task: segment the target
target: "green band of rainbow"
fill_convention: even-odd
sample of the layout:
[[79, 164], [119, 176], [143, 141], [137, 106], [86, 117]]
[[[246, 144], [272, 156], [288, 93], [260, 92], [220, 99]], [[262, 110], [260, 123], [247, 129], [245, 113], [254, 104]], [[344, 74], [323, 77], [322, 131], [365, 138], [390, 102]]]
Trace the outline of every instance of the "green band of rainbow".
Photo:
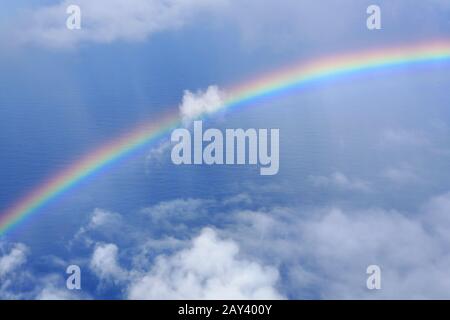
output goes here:
[[[450, 61], [450, 40], [439, 40], [425, 43], [383, 49], [375, 51], [353, 53], [314, 60], [310, 62], [291, 65], [285, 68], [234, 87], [227, 91], [228, 98], [220, 110], [234, 108], [252, 101], [252, 100], [276, 94], [292, 88], [299, 88], [309, 83], [357, 73], [367, 72], [379, 69], [424, 63], [429, 63], [441, 61]], [[4, 235], [10, 229], [24, 220], [53, 199], [72, 188], [78, 183], [135, 150], [165, 135], [175, 128], [181, 125], [177, 110], [173, 111], [118, 138], [91, 153], [35, 188], [0, 215], [0, 236]]]

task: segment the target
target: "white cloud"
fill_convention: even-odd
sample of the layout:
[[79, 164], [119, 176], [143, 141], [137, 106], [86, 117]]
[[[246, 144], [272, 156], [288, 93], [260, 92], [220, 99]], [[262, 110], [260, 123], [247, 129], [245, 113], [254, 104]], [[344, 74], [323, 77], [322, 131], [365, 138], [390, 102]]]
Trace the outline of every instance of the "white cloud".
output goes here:
[[[215, 85], [211, 85], [204, 91], [200, 90], [196, 92], [192, 92], [188, 90], [185, 90], [179, 109], [180, 117], [184, 126], [189, 126], [193, 120], [203, 115], [213, 113], [219, 110], [224, 106], [226, 93]], [[151, 149], [146, 160], [148, 166], [152, 162], [160, 163], [168, 153], [172, 146], [172, 142], [169, 140], [161, 142], [158, 146]]]
[[121, 221], [121, 216], [118, 214], [104, 210], [97, 208], [96, 208], [93, 213], [90, 222], [88, 226], [89, 229], [96, 229], [102, 227], [109, 224], [113, 224], [120, 223]]
[[[450, 241], [450, 193], [431, 198], [414, 215], [380, 208], [345, 208], [336, 207], [305, 209], [295, 207], [237, 211], [236, 207], [225, 209], [219, 205], [227, 201], [211, 200], [179, 199], [152, 207], [160, 220], [178, 218], [178, 223], [189, 222], [188, 212], [211, 212], [216, 209], [225, 210], [226, 220], [221, 229], [203, 229], [198, 235], [196, 229], [182, 236], [196, 234], [187, 240], [176, 238], [164, 231], [160, 239], [151, 239], [152, 231], [129, 247], [128, 232], [121, 236], [126, 238], [121, 259], [128, 267], [123, 267], [119, 262], [119, 247], [114, 243], [98, 243], [93, 252], [89, 266], [104, 284], [120, 284], [120, 290], [130, 299], [239, 299], [282, 298], [286, 296], [297, 298], [361, 299], [428, 298], [449, 298], [450, 287], [450, 257], [447, 252]], [[74, 298], [68, 295], [58, 282], [36, 282], [31, 293], [21, 298]], [[376, 292], [365, 289], [366, 267], [371, 264], [378, 264], [382, 270], [382, 290]], [[0, 290], [0, 295], [5, 298], [19, 297], [12, 291]], [[104, 215], [100, 214], [94, 221], [101, 222]], [[284, 270], [281, 276], [276, 269]], [[181, 210], [173, 216], [173, 210]], [[178, 235], [175, 227], [172, 234]], [[141, 226], [133, 226], [137, 231]]]
[[421, 216], [421, 220], [424, 225], [432, 232], [443, 239], [450, 244], [450, 192], [434, 197], [423, 206], [423, 210], [424, 214]]
[[[415, 213], [407, 213], [379, 208], [358, 208], [324, 207], [303, 209], [295, 207], [282, 208], [270, 207], [258, 210], [239, 211], [238, 207], [225, 208], [227, 200], [181, 199], [161, 203], [143, 211], [158, 221], [156, 229], [164, 235], [152, 240], [152, 231], [148, 232], [146, 237], [140, 237], [131, 248], [126, 243], [122, 256], [124, 265], [128, 260], [130, 268], [120, 266], [118, 245], [112, 244], [97, 244], [89, 266], [102, 281], [118, 284], [129, 299], [234, 299], [283, 297], [345, 299], [448, 298], [450, 290], [450, 256], [446, 253], [450, 242], [448, 232], [450, 225], [450, 193], [431, 198]], [[218, 210], [225, 210], [221, 216], [224, 223], [220, 229], [205, 228], [196, 236], [199, 225], [194, 223], [195, 227], [183, 229], [185, 233], [179, 233], [178, 225], [185, 223], [187, 227], [192, 220], [207, 213], [213, 214]], [[382, 270], [382, 290], [374, 292], [366, 289], [366, 267], [372, 264], [378, 264]], [[248, 195], [242, 197], [238, 195], [236, 199], [245, 203], [249, 199]], [[172, 228], [161, 228], [167, 221]], [[278, 268], [283, 268], [282, 277], [278, 273]], [[216, 220], [212, 218], [207, 221], [213, 224]], [[52, 294], [51, 288], [45, 292]]]
[[133, 299], [277, 299], [282, 298], [275, 287], [278, 277], [278, 270], [238, 257], [239, 247], [234, 241], [220, 239], [212, 229], [204, 229], [199, 236], [193, 239], [191, 247], [178, 252], [170, 256], [159, 256], [151, 270], [143, 276], [136, 279], [130, 284], [128, 298]]
[[390, 180], [395, 183], [400, 184], [404, 184], [417, 182], [420, 179], [414, 171], [412, 167], [407, 164], [402, 164], [401, 166], [395, 167], [390, 167], [384, 170], [382, 174], [384, 177]]
[[[10, 252], [0, 257], [0, 299], [16, 300], [20, 299], [57, 300], [79, 299], [90, 298], [85, 292], [70, 291], [66, 287], [65, 279], [60, 274], [50, 273], [46, 275], [38, 274], [28, 266], [26, 264], [30, 249], [22, 243], [12, 245]], [[61, 270], [65, 270], [66, 265], [60, 265]], [[48, 262], [49, 257], [45, 258]]]
[[[238, 214], [232, 228], [221, 231], [226, 235], [231, 234], [241, 245], [243, 250], [272, 263], [283, 265], [286, 272], [282, 279], [282, 286], [295, 298], [316, 297], [334, 299], [346, 299], [350, 298], [365, 299], [407, 299], [430, 298], [445, 299], [450, 297], [450, 257], [448, 253], [450, 220], [450, 193], [430, 199], [417, 214], [405, 214], [394, 210], [376, 209], [362, 209], [320, 208], [315, 210], [289, 209], [278, 208], [266, 211], [246, 211]], [[367, 265], [378, 264], [382, 270], [382, 289], [378, 291], [367, 290], [365, 286]]]
[[[25, 283], [33, 282], [34, 280], [24, 267], [26, 263], [29, 250], [24, 244], [19, 243], [10, 245], [0, 242], [0, 299], [6, 300], [21, 299], [28, 299], [33, 298], [33, 292], [23, 292], [16, 289]], [[11, 248], [8, 250], [4, 248]]]
[[246, 193], [239, 193], [239, 194], [232, 196], [223, 200], [222, 203], [224, 205], [235, 205], [239, 206], [240, 205], [241, 207], [247, 205], [251, 205], [253, 202], [252, 198]]
[[84, 292], [76, 290], [70, 290], [66, 288], [65, 279], [60, 276], [61, 275], [51, 274], [42, 279], [40, 283], [42, 287], [39, 291], [35, 298], [37, 300], [67, 300], [86, 299], [90, 298]]
[[172, 144], [170, 140], [165, 140], [160, 143], [156, 146], [152, 148], [149, 152], [146, 157], [147, 171], [148, 173], [150, 171], [148, 167], [152, 164], [156, 163], [159, 164], [164, 162], [165, 161], [170, 161], [166, 157], [166, 155], [169, 154], [170, 149], [171, 151]]
[[[233, 0], [98, 0], [94, 1], [84, 0], [64, 0], [55, 5], [42, 7], [24, 17], [26, 28], [14, 26], [17, 31], [12, 38], [21, 38], [22, 41], [33, 42], [55, 47], [65, 47], [87, 42], [106, 43], [119, 40], [143, 40], [157, 32], [180, 28], [198, 17], [204, 17], [196, 23], [205, 23], [205, 17], [234, 33], [238, 31], [244, 47], [249, 48], [264, 46], [266, 50], [307, 49], [314, 53], [323, 52], [323, 46], [340, 47], [349, 43], [359, 42], [365, 45], [365, 11], [368, 4], [357, 0], [328, 0], [325, 10], [320, 2], [313, 0], [284, 0], [282, 4], [275, 0], [266, 0], [263, 6], [260, 1], [254, 0], [241, 1]], [[408, 10], [409, 1], [403, 0], [394, 2], [380, 0], [380, 6], [385, 7], [384, 16], [392, 27], [387, 35], [387, 39], [402, 40], [408, 31], [407, 26], [416, 23], [420, 20], [421, 31], [417, 35], [423, 37], [435, 35], [440, 20], [445, 24], [447, 9], [444, 4], [445, 0], [437, 0], [430, 4], [417, 4], [417, 10]], [[79, 4], [82, 9], [82, 29], [75, 32], [65, 29], [66, 9], [69, 4]], [[423, 21], [421, 14], [425, 9], [430, 19]], [[339, 20], [335, 16], [336, 11], [340, 11]]]
[[27, 259], [28, 248], [24, 244], [18, 243], [13, 246], [9, 253], [2, 256], [0, 256], [0, 278], [1, 278], [14, 271], [25, 263]]
[[224, 105], [225, 101], [225, 93], [216, 86], [213, 85], [208, 87], [206, 91], [199, 91], [195, 93], [187, 90], [184, 93], [182, 103], [179, 108], [181, 117], [184, 123], [188, 123], [194, 119], [204, 114], [213, 113], [220, 109]]
[[65, 290], [60, 288], [52, 287], [46, 287], [37, 295], [36, 300], [70, 300], [75, 299], [70, 292], [66, 289]]
[[214, 201], [210, 200], [187, 198], [189, 199], [177, 199], [169, 201], [164, 201], [157, 204], [151, 207], [142, 210], [144, 214], [148, 215], [154, 222], [170, 221], [174, 219], [180, 219], [186, 222], [195, 218], [206, 215], [208, 211], [207, 210], [210, 205], [214, 204]]
[[90, 216], [90, 219], [87, 225], [81, 227], [70, 242], [68, 246], [72, 246], [75, 242], [80, 241], [84, 242], [85, 245], [89, 246], [95, 244], [95, 240], [90, 239], [94, 233], [98, 236], [99, 234], [103, 235], [108, 239], [117, 235], [118, 231], [123, 230], [123, 220], [121, 215], [117, 213], [104, 210], [97, 207]]
[[118, 247], [114, 244], [98, 244], [94, 250], [90, 263], [90, 267], [95, 274], [102, 280], [106, 280], [119, 281], [124, 280], [127, 276], [126, 271], [121, 268], [118, 261]]
[[[316, 263], [317, 273], [327, 275], [328, 283], [320, 283], [322, 297], [328, 298], [411, 298], [437, 294], [441, 288], [433, 288], [432, 283], [436, 284], [439, 276], [435, 269], [435, 259], [441, 255], [441, 251], [436, 246], [439, 242], [424, 230], [422, 225], [416, 221], [393, 211], [375, 210], [363, 210], [359, 212], [345, 212], [335, 208], [316, 221], [309, 221], [303, 225], [301, 230], [305, 233], [302, 243], [309, 243], [310, 247], [305, 249], [303, 255], [312, 258]], [[373, 263], [382, 267], [382, 283], [383, 289], [379, 292], [370, 292], [365, 287], [365, 268]], [[443, 258], [440, 262], [448, 263]]]
[[[188, 22], [195, 16], [203, 12], [212, 13], [216, 8], [220, 8], [226, 4], [226, 0], [98, 0], [94, 1], [88, 0], [67, 0], [55, 5], [42, 7], [30, 12], [24, 19], [27, 25], [26, 30], [22, 29], [17, 36], [24, 42], [31, 42], [53, 47], [70, 47], [85, 42], [107, 43], [118, 40], [137, 41], [143, 40], [157, 32], [179, 28]], [[81, 7], [81, 30], [67, 30], [65, 22], [68, 16], [66, 12], [67, 7], [73, 3]]]
[[328, 176], [311, 176], [309, 177], [313, 184], [317, 187], [334, 187], [343, 190], [358, 191], [367, 192], [371, 190], [370, 184], [367, 182], [360, 179], [355, 178], [353, 179], [348, 177], [344, 174], [340, 172], [336, 172]]
[[[200, 90], [195, 93], [185, 89], [181, 104], [179, 106], [180, 119], [185, 127], [189, 126], [193, 120], [203, 115], [213, 113], [221, 109], [225, 102], [225, 93], [215, 85], [211, 85], [204, 91]], [[146, 158], [147, 170], [151, 163], [161, 163], [171, 149], [172, 145], [172, 141], [169, 140], [163, 141], [158, 145], [152, 148], [149, 152]]]

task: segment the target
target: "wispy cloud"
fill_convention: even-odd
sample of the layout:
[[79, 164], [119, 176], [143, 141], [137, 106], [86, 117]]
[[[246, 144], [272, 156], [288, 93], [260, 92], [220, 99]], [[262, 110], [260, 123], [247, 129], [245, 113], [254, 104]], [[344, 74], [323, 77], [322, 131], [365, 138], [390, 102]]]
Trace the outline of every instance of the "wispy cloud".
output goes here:
[[310, 176], [309, 178], [312, 183], [317, 187], [329, 187], [336, 188], [341, 190], [358, 191], [367, 192], [371, 191], [370, 183], [360, 179], [356, 178], [349, 178], [344, 174], [340, 172], [335, 172], [329, 176]]
[[398, 166], [394, 166], [387, 168], [383, 171], [382, 175], [389, 180], [397, 184], [406, 184], [418, 182], [420, 180], [413, 167], [405, 163], [402, 164]]

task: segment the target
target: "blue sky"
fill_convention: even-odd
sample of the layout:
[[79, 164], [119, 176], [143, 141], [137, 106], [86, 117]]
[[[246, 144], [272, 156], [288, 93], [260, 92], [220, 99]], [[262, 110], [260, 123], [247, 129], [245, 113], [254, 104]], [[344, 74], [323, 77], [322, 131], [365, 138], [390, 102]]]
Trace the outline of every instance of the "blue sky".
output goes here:
[[[258, 168], [250, 166], [173, 166], [167, 137], [92, 178], [51, 203], [0, 240], [0, 299], [49, 299], [274, 298], [303, 299], [449, 298], [450, 169], [449, 64], [444, 63], [355, 76], [314, 86], [271, 99], [256, 101], [245, 108], [212, 116], [205, 125], [214, 128], [280, 128], [280, 171], [276, 176], [260, 177]], [[375, 1], [345, 0], [309, 1], [288, 0], [278, 1], [188, 0], [0, 1], [0, 181], [0, 209], [4, 209], [61, 168], [146, 119], [156, 118], [163, 111], [179, 109], [187, 90], [201, 94], [213, 85], [224, 91], [232, 85], [301, 60], [347, 52], [450, 37], [450, 5], [447, 0], [410, 1], [376, 1], [382, 11], [382, 30], [370, 31], [366, 29], [366, 8]], [[77, 3], [82, 9], [82, 30], [68, 31], [65, 27], [65, 7]], [[366, 268], [373, 263], [382, 268], [382, 290], [366, 290]], [[66, 268], [73, 263], [82, 269], [82, 290], [66, 290]]]

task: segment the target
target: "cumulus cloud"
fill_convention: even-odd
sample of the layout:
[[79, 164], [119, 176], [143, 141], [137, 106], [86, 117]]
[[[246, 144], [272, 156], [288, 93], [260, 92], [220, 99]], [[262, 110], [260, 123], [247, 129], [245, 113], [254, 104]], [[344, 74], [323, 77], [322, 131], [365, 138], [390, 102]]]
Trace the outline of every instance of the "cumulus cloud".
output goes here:
[[[189, 126], [195, 119], [204, 115], [213, 113], [219, 110], [224, 106], [226, 97], [225, 92], [215, 85], [211, 85], [205, 91], [199, 90], [196, 92], [192, 92], [188, 90], [185, 90], [179, 109], [180, 118], [184, 126]], [[158, 145], [152, 148], [149, 152], [146, 159], [147, 169], [151, 163], [160, 163], [167, 156], [173, 145], [171, 141], [167, 140], [168, 141], [163, 141]]]
[[126, 271], [121, 268], [118, 261], [118, 249], [117, 245], [113, 244], [98, 244], [94, 250], [90, 263], [90, 267], [93, 272], [102, 280], [111, 281], [119, 281], [124, 280], [127, 276]]
[[213, 85], [208, 87], [206, 91], [202, 91], [192, 92], [188, 90], [185, 91], [181, 105], [179, 106], [180, 112], [181, 117], [184, 123], [188, 123], [198, 117], [204, 114], [212, 113], [219, 110], [223, 106], [225, 102], [225, 93], [217, 86]]
[[[215, 9], [223, 6], [227, 2], [223, 0], [98, 0], [94, 1], [86, 0], [80, 0], [72, 1], [66, 0], [54, 5], [45, 6], [32, 11], [23, 18], [27, 27], [17, 35], [21, 41], [36, 43], [53, 47], [70, 47], [84, 42], [107, 43], [118, 40], [135, 41], [143, 40], [157, 32], [179, 28], [190, 21], [193, 17], [202, 12], [212, 13]], [[66, 20], [68, 16], [66, 12], [68, 6], [76, 4], [81, 8], [81, 30], [70, 30], [66, 28]]]
[[[448, 233], [450, 226], [450, 193], [430, 198], [417, 212], [411, 213], [381, 208], [356, 208], [335, 206], [311, 208], [295, 207], [267, 207], [256, 209], [241, 210], [237, 207], [226, 207], [229, 199], [235, 198], [237, 204], [251, 200], [250, 195], [231, 197], [221, 200], [180, 199], [154, 206], [145, 215], [156, 213], [161, 222], [166, 218], [177, 223], [188, 223], [197, 212], [212, 212], [220, 209], [225, 220], [214, 229], [207, 227], [197, 233], [202, 222], [178, 239], [178, 229], [150, 228], [146, 237], [138, 239], [133, 245], [108, 243], [97, 243], [90, 260], [89, 267], [102, 283], [118, 285], [120, 293], [131, 299], [217, 299], [318, 298], [341, 299], [448, 298], [450, 261], [447, 249], [450, 244]], [[69, 298], [57, 283], [53, 285], [37, 285], [30, 297], [49, 298]], [[382, 272], [382, 290], [370, 291], [365, 286], [367, 278], [366, 267], [373, 264], [380, 265]], [[149, 238], [155, 229], [158, 233], [158, 239]], [[139, 230], [142, 225], [135, 225], [134, 229]], [[121, 238], [126, 238], [129, 233], [124, 233]], [[172, 215], [178, 209], [182, 210]]]
[[[414, 215], [380, 208], [368, 209], [357, 209], [336, 207], [308, 209], [293, 207], [284, 207], [241, 211], [236, 208], [229, 208], [227, 223], [221, 228], [213, 230], [208, 227], [188, 242], [169, 237], [151, 241], [150, 246], [142, 245], [138, 251], [149, 250], [132, 263], [132, 268], [128, 272], [118, 264], [118, 247], [112, 244], [98, 246], [95, 254], [96, 274], [102, 279], [121, 279], [127, 288], [127, 296], [132, 299], [174, 299], [193, 298], [197, 299], [281, 297], [306, 298], [317, 297], [334, 299], [345, 298], [421, 298], [426, 297], [445, 298], [450, 289], [450, 282], [439, 280], [446, 277], [450, 266], [450, 258], [444, 253], [450, 242], [447, 230], [450, 226], [450, 196], [446, 194], [433, 198], [424, 205], [420, 212]], [[177, 223], [188, 223], [194, 212], [218, 209], [214, 206], [228, 201], [186, 200], [179, 199], [156, 206], [145, 214], [157, 212], [160, 220], [171, 219]], [[367, 290], [365, 286], [367, 265], [376, 264], [382, 268], [382, 290], [375, 292]], [[154, 256], [161, 244], [170, 252]], [[285, 271], [281, 278], [274, 266], [281, 267]], [[178, 207], [182, 208], [179, 214], [171, 215]]]
[[348, 177], [344, 174], [340, 172], [335, 172], [329, 176], [311, 176], [309, 177], [311, 181], [315, 186], [320, 187], [334, 187], [343, 190], [358, 191], [367, 192], [371, 190], [370, 184], [363, 180], [355, 178], [353, 179]]
[[162, 256], [158, 257], [155, 264], [147, 274], [134, 280], [129, 287], [128, 298], [133, 299], [277, 299], [282, 298], [275, 287], [279, 276], [277, 270], [239, 257], [239, 246], [233, 241], [220, 239], [213, 230], [207, 228], [202, 231], [199, 236], [193, 239], [191, 247], [169, 256]]

